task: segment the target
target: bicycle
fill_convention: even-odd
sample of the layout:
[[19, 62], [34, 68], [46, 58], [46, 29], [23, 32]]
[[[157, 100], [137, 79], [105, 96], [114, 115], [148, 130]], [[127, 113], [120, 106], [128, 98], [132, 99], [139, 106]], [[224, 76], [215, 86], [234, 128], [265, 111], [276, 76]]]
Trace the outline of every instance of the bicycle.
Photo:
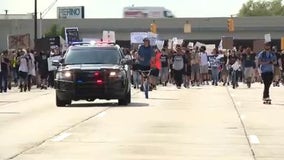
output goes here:
[[142, 83], [144, 94], [145, 92], [145, 98], [147, 99], [149, 98], [149, 94], [150, 84], [149, 79], [151, 71], [152, 70], [143, 70], [145, 71], [141, 70], [138, 70], [138, 72], [142, 75], [143, 79], [143, 85]]

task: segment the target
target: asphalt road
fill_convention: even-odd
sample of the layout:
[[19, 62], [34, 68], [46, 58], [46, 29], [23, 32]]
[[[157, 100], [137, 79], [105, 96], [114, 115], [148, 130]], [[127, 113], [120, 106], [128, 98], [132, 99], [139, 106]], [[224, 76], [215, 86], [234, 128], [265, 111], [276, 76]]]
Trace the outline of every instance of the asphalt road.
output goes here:
[[248, 90], [243, 84], [236, 90], [227, 87], [203, 86], [204, 87], [177, 90], [174, 86], [162, 87], [150, 93], [150, 99], [145, 99], [142, 92], [133, 89], [132, 102], [129, 106], [118, 106], [116, 101], [105, 101], [99, 100], [92, 103], [82, 101], [73, 103], [70, 107], [56, 108], [55, 103], [55, 95], [52, 89], [42, 91], [35, 89], [27, 93], [20, 93], [14, 91], [0, 95], [0, 160], [10, 159], [23, 160], [90, 160], [96, 159], [105, 160], [189, 160], [284, 160], [284, 154], [284, 101], [283, 97], [284, 91], [283, 87], [272, 89], [271, 97], [273, 105], [263, 105], [261, 100], [262, 88], [261, 84], [254, 84], [252, 88]]

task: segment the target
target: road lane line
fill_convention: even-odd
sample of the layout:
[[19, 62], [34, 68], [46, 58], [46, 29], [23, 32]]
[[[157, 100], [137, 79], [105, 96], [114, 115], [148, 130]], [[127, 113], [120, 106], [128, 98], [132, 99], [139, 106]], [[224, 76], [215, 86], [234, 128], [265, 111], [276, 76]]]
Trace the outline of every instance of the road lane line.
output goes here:
[[253, 144], [260, 144], [260, 142], [257, 136], [255, 135], [250, 135], [249, 138], [250, 143]]
[[56, 142], [62, 141], [63, 140], [71, 135], [71, 133], [61, 133], [61, 134], [52, 139], [51, 141]]
[[234, 99], [235, 95], [230, 92], [230, 88], [228, 87], [227, 87], [227, 92], [232, 102], [236, 112], [238, 116], [242, 126], [245, 136], [247, 140], [248, 144], [249, 145], [252, 156], [253, 159], [256, 160], [256, 157], [255, 152], [252, 146], [252, 144], [250, 140], [250, 138], [247, 131], [244, 121], [241, 117], [242, 116], [240, 112], [239, 107], [236, 103], [236, 101]]
[[241, 107], [242, 103], [240, 102], [235, 103], [239, 106], [237, 107]]
[[102, 112], [96, 116], [99, 118], [103, 118], [106, 114], [106, 112]]

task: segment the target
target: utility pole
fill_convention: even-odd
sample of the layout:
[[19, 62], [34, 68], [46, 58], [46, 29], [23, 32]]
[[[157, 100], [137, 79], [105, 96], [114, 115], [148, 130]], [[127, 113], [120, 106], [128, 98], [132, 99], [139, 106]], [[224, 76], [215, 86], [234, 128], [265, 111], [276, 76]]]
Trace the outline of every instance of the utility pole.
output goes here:
[[34, 7], [35, 10], [34, 11], [34, 42], [36, 42], [37, 38], [37, 0], [34, 1], [35, 5], [34, 3], [35, 7], [34, 5], [35, 9]]

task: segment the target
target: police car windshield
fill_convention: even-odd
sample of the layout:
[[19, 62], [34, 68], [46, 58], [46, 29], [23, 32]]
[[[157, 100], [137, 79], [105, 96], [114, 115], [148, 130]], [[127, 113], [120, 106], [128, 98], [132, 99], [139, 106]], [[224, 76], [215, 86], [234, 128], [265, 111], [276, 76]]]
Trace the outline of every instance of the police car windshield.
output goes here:
[[74, 48], [70, 50], [69, 51], [66, 55], [65, 60], [65, 64], [118, 64], [119, 62], [119, 51], [115, 48]]

